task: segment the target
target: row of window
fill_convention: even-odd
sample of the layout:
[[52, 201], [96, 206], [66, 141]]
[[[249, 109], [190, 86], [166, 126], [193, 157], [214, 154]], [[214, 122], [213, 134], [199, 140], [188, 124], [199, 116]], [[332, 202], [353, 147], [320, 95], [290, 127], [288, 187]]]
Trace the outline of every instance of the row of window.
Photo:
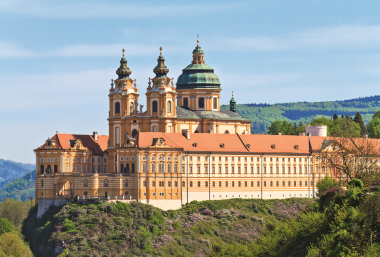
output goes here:
[[[302, 181], [299, 181], [299, 186], [308, 186], [308, 182], [306, 181], [305, 180], [304, 185]], [[273, 187], [274, 185], [273, 181], [269, 181], [268, 186]], [[237, 182], [237, 186], [242, 188], [243, 184], [242, 182], [241, 182]], [[216, 187], [217, 186], [217, 182], [212, 182], [212, 187]], [[264, 188], [265, 187], [267, 186], [267, 182], [265, 180], [263, 183]], [[277, 181], [275, 186], [279, 187], [280, 186], [280, 182]], [[286, 183], [284, 180], [282, 183], [282, 186], [286, 187]], [[208, 182], [206, 182], [204, 183], [205, 187], [209, 187]], [[229, 186], [229, 182], [225, 182], [225, 187], [227, 187]], [[197, 186], [200, 187], [201, 187], [201, 182], [197, 182]], [[235, 187], [235, 182], [231, 182], [231, 186], [234, 187]], [[291, 181], [288, 181], [288, 186], [292, 186], [292, 185]], [[246, 187], [248, 187], [248, 182], [244, 182], [244, 185]], [[297, 181], [294, 181], [293, 186], [297, 186]], [[222, 182], [220, 182], [218, 183], [219, 187], [222, 187]], [[250, 183], [251, 187], [254, 187], [254, 182], [252, 182]], [[259, 180], [257, 183], [257, 187], [260, 187], [260, 183]], [[193, 182], [190, 182], [189, 186], [192, 187], [193, 187]], [[313, 186], [313, 182], [311, 182], [310, 186]]]
[[[106, 180], [108, 179], [104, 180], [104, 187], [108, 187], [108, 180]], [[84, 180], [84, 187], [88, 187], [88, 181], [86, 180]], [[128, 180], [125, 180], [124, 183], [124, 187], [128, 187]]]
[[[173, 171], [174, 174], [178, 172], [178, 165], [176, 162], [173, 166], [173, 170], [172, 169], [172, 165], [171, 163], [167, 163], [167, 172], [170, 173]], [[163, 163], [158, 163], [158, 173], [165, 173], [165, 164]], [[156, 173], [156, 163], [152, 163], [151, 166], [151, 171], [152, 173]], [[146, 173], [146, 163], [143, 163], [143, 172]], [[183, 170], [184, 172], [184, 167]]]
[[[272, 187], [274, 185], [278, 187], [280, 186], [280, 182], [278, 181], [277, 180], [275, 185], [273, 181], [268, 182], [268, 186]], [[236, 183], [238, 187], [242, 187], [243, 185], [248, 188], [248, 183], [246, 180], [243, 184], [243, 182], [238, 182]], [[212, 187], [218, 187], [216, 186], [222, 187], [222, 182], [212, 182]], [[308, 182], [306, 180], [305, 182], [299, 181], [299, 186], [308, 186]], [[159, 187], [165, 187], [165, 183], [161, 180], [158, 184]], [[173, 186], [172, 185], [171, 181], [167, 182], [167, 186], [169, 187]], [[205, 188], [209, 186], [207, 180], [204, 184]], [[142, 186], [146, 187], [148, 183], [144, 181]], [[291, 180], [287, 182], [288, 186], [292, 186]], [[193, 187], [193, 183], [191, 180], [188, 186]], [[286, 187], [286, 182], [284, 181], [283, 180], [282, 185], [282, 186]], [[201, 182], [197, 182], [197, 186], [201, 188]], [[225, 187], [229, 187], [229, 182], [225, 182]], [[230, 182], [232, 187], [235, 187], [235, 182]], [[155, 187], [156, 185], [155, 181], [152, 182], [152, 187]], [[251, 187], [254, 187], [254, 183], [253, 180], [250, 184]], [[264, 180], [263, 185], [265, 187], [267, 186], [267, 182], [265, 181]], [[174, 182], [174, 187], [178, 186], [178, 182]], [[297, 186], [297, 181], [294, 181], [293, 186]], [[258, 180], [257, 185], [257, 187], [260, 187], [260, 183]], [[182, 187], [185, 187], [185, 182], [182, 182]], [[313, 182], [311, 182], [309, 186], [313, 186]]]
[[[165, 161], [165, 157], [163, 155], [159, 155], [161, 156], [158, 156], [158, 161]], [[171, 161], [172, 160], [171, 156], [168, 156], [167, 159], [167, 161]], [[154, 157], [153, 155], [151, 158], [152, 161], [155, 161], [156, 159], [155, 155]], [[177, 161], [178, 159], [178, 157], [176, 156], [173, 157], [174, 161]], [[144, 155], [142, 159], [145, 161], [146, 160], [146, 156]]]
[[[226, 163], [227, 161], [228, 163], [228, 158], [231, 158], [231, 161], [234, 162], [235, 160], [235, 159], [239, 162], [243, 161], [247, 162], [249, 157], [224, 157]], [[297, 158], [293, 158], [293, 162], [302, 162], [303, 159], [304, 159], [305, 162], [307, 162], [307, 158]], [[206, 162], [208, 161], [208, 157], [206, 156], [204, 157], [198, 157], [194, 157], [194, 159], [196, 158], [196, 161], [200, 162], [201, 160], [201, 158], [204, 158], [205, 163]], [[215, 162], [215, 159], [218, 158], [218, 161], [221, 162], [223, 157], [211, 157], [213, 162]], [[279, 159], [281, 158], [268, 158], [270, 162], [274, 162], [272, 161], [275, 160], [275, 162], [279, 162]], [[193, 161], [193, 157], [194, 156], [190, 156], [189, 158], [191, 162]], [[254, 157], [250, 157], [252, 163], [254, 161]], [[266, 162], [267, 160], [266, 156], [265, 158], [264, 156], [263, 161]], [[258, 162], [260, 161], [260, 157], [256, 157]], [[286, 158], [282, 158], [282, 163], [283, 161], [284, 163]], [[288, 160], [290, 163], [292, 158], [287, 158]], [[313, 159], [310, 160], [313, 161]], [[183, 159], [184, 161], [184, 156]]]
[[[199, 97], [198, 100], [198, 108], [202, 108], [201, 109], [205, 108], [205, 98], [203, 97]], [[183, 106], [188, 107], [189, 107], [189, 99], [188, 97], [184, 97], [183, 100]], [[218, 108], [217, 103], [217, 99], [215, 96], [213, 99], [213, 109], [217, 109]]]
[[[130, 160], [129, 156], [126, 156], [125, 159], [125, 161], [129, 161]], [[124, 161], [124, 157], [122, 156], [120, 156], [120, 161]], [[131, 161], [134, 161], [135, 159], [135, 158], [133, 155], [131, 158]]]
[[[82, 158], [72, 158], [72, 162], [82, 162]], [[90, 162], [90, 159], [88, 158], [83, 158], [83, 162]], [[51, 162], [51, 158], [46, 158], [46, 162]], [[58, 158], [53, 158], [53, 162], [58, 162]], [[43, 163], [45, 159], [44, 158], [40, 158], [40, 162]], [[69, 162], [69, 158], [67, 158], [66, 157], [65, 162]], [[108, 162], [107, 161], [106, 157], [105, 159], [104, 157], [104, 163]], [[100, 158], [98, 158], [98, 163], [100, 163]], [[93, 158], [93, 162], [95, 162], [95, 158]], [[134, 161], [134, 158], [133, 159]]]

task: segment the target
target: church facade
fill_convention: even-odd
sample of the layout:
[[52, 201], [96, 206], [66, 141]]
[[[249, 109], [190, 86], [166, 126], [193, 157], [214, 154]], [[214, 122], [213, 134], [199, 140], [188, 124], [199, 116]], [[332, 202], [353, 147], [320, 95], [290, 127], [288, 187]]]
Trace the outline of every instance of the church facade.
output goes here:
[[236, 113], [236, 102], [232, 96], [229, 111], [220, 110], [220, 100], [221, 84], [213, 69], [204, 62], [204, 53], [197, 41], [197, 45], [193, 51], [192, 62], [183, 71], [174, 85], [174, 78], [168, 78], [169, 69], [166, 67], [161, 48], [154, 72], [155, 76], [148, 79], [148, 86], [146, 90], [146, 111], [139, 103], [139, 92], [123, 53], [117, 73], [118, 78], [112, 81], [109, 93], [109, 135], [84, 135], [56, 133], [53, 137], [47, 139], [43, 145], [35, 149], [37, 169], [36, 182], [36, 201], [46, 209], [51, 204], [57, 204], [76, 197], [81, 199], [136, 200], [165, 209], [179, 208], [182, 204], [195, 200], [207, 200], [237, 198], [266, 198], [313, 197], [315, 193], [315, 182], [328, 173], [323, 163], [318, 159], [317, 154], [324, 141], [323, 137], [270, 135], [250, 135], [251, 122]]

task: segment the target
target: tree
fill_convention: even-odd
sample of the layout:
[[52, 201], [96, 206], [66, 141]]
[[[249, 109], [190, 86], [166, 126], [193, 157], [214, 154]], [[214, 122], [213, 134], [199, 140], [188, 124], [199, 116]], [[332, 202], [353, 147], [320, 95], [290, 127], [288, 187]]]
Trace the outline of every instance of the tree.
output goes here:
[[368, 127], [368, 133], [371, 138], [380, 138], [380, 118], [377, 118], [377, 116], [374, 116], [380, 111], [376, 112], [371, 121], [369, 122]]
[[327, 127], [327, 136], [331, 136], [331, 132], [334, 125], [334, 122], [330, 119], [323, 117], [322, 118], [318, 118], [313, 120], [310, 124], [310, 125], [315, 126], [322, 125], [326, 125]]
[[374, 181], [378, 181], [378, 175], [380, 172], [379, 162], [380, 152], [379, 148], [380, 144], [377, 140], [360, 138], [346, 137], [335, 137], [334, 139], [326, 141], [323, 148], [320, 153], [322, 161], [327, 169], [331, 169], [332, 168], [337, 177], [343, 180], [351, 180], [354, 178], [360, 179], [368, 186], [372, 186]]
[[0, 235], [2, 235], [2, 234], [14, 231], [15, 229], [14, 225], [7, 219], [5, 218], [0, 218]]
[[349, 119], [341, 118], [333, 122], [333, 126], [330, 130], [330, 132], [331, 136], [338, 137], [360, 137], [361, 130], [359, 124], [355, 123], [353, 120]]
[[280, 132], [285, 135], [292, 135], [293, 133], [293, 128], [292, 124], [286, 121], [274, 121], [268, 128], [268, 134], [276, 135]]
[[372, 119], [379, 118], [380, 118], [380, 110], [379, 110], [377, 111], [376, 111], [372, 118]]
[[359, 124], [361, 131], [361, 136], [366, 135], [364, 134], [368, 134], [367, 129], [363, 120], [362, 115], [358, 112], [357, 112], [354, 118], [354, 123], [355, 121], [358, 125]]
[[0, 256], [24, 257], [32, 257], [33, 255], [28, 245], [24, 242], [22, 237], [16, 232], [12, 232], [10, 233], [5, 233], [0, 236]]
[[24, 219], [25, 219], [27, 215], [30, 208], [34, 206], [34, 201], [32, 200], [27, 200], [23, 202], [13, 199], [6, 198], [0, 205], [0, 217], [5, 218], [12, 222], [15, 226], [16, 228], [20, 228]]
[[335, 113], [333, 117], [333, 119], [334, 121], [339, 118], [337, 114]]

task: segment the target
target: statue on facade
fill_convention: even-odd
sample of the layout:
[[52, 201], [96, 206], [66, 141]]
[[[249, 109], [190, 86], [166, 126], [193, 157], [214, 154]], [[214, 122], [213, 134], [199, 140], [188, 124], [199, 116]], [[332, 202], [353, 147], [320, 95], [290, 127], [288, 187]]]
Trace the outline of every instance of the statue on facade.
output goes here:
[[144, 106], [144, 105], [141, 104], [140, 107], [140, 113], [144, 112], [142, 110]]
[[130, 106], [130, 114], [134, 113], [133, 112], [133, 103], [131, 101]]
[[129, 138], [129, 133], [127, 132], [125, 136], [127, 138]]

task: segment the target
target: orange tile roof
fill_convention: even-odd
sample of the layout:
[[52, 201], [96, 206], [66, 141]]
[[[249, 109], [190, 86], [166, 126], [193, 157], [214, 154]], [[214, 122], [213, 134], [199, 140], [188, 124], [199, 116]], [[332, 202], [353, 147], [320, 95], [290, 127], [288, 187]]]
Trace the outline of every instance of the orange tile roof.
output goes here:
[[[190, 133], [190, 141], [184, 136], [180, 133], [172, 133], [150, 132], [140, 132], [138, 138], [138, 143], [139, 147], [147, 147], [152, 145], [154, 138], [163, 138], [166, 144], [175, 148], [181, 148], [185, 151], [223, 152], [248, 152], [237, 135], [235, 134], [219, 134], [197, 133]], [[197, 143], [197, 147], [193, 147], [193, 143]], [[221, 147], [220, 144], [224, 144], [224, 148]]]
[[[50, 139], [56, 140], [59, 146], [63, 149], [69, 149], [70, 147], [70, 140], [73, 140], [80, 139], [84, 146], [94, 151], [94, 154], [99, 155], [103, 153], [107, 148], [108, 144], [108, 140], [109, 136], [103, 135], [98, 135], [98, 139], [99, 140], [95, 141], [92, 135], [69, 134], [68, 134], [59, 133], [55, 135]], [[45, 146], [45, 144], [44, 143], [41, 147]]]
[[[299, 136], [277, 135], [272, 135], [250, 134], [252, 135], [246, 134], [239, 135], [243, 142], [250, 145], [249, 151], [257, 153], [281, 153], [304, 154], [309, 154], [309, 143], [308, 138], [310, 137], [304, 136]], [[298, 150], [294, 147], [298, 145]]]

